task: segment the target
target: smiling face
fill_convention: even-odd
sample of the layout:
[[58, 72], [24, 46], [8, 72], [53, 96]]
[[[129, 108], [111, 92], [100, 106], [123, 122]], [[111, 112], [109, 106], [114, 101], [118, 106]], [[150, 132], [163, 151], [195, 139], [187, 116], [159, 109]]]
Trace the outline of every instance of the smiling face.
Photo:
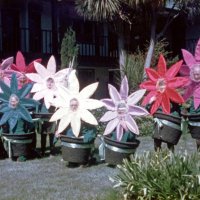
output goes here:
[[9, 102], [9, 107], [14, 109], [17, 108], [17, 107], [19, 103], [19, 98], [14, 94], [13, 93], [10, 97]]
[[19, 81], [20, 85], [24, 86], [22, 85], [26, 84], [27, 80], [26, 76], [25, 75], [24, 73], [21, 77], [20, 75]]
[[70, 110], [74, 112], [77, 111], [79, 104], [78, 100], [75, 98], [74, 98], [70, 100]]
[[165, 91], [166, 87], [166, 83], [165, 79], [161, 78], [157, 80], [156, 87], [157, 91], [161, 92], [162, 93]]
[[46, 85], [48, 89], [53, 89], [55, 85], [55, 83], [53, 79], [54, 78], [48, 78], [46, 81]]
[[196, 65], [191, 69], [190, 76], [193, 81], [198, 82], [200, 81], [200, 65], [198, 64]]

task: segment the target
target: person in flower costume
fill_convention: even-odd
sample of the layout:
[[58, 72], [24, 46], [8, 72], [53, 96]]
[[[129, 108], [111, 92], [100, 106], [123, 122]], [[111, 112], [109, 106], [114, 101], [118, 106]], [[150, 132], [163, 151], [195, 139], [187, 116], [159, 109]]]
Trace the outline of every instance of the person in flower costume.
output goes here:
[[108, 122], [108, 123], [104, 132], [104, 135], [107, 135], [112, 134], [112, 135], [117, 141], [121, 141], [123, 140], [123, 136], [125, 132], [131, 133], [131, 135], [129, 135], [129, 138], [136, 134], [137, 135], [139, 134], [139, 130], [137, 125], [134, 119], [132, 118], [138, 117], [145, 116], [149, 114], [147, 110], [141, 107], [136, 105], [141, 99], [147, 90], [143, 89], [137, 91], [133, 93], [128, 96], [129, 89], [127, 77], [125, 76], [122, 81], [119, 93], [116, 88], [109, 84], [108, 86], [109, 92], [111, 99], [102, 99], [102, 101], [105, 105], [105, 107], [109, 110], [101, 117], [100, 121], [103, 122]]
[[193, 97], [193, 105], [195, 110], [198, 109], [198, 108], [200, 104], [200, 97], [199, 99], [200, 93], [200, 40], [199, 40], [196, 46], [195, 53], [194, 57], [191, 53], [184, 49], [182, 49], [182, 53], [184, 60], [186, 64], [181, 71], [181, 73], [188, 77], [189, 80], [188, 83], [185, 88], [185, 92], [183, 96], [183, 97], [186, 101], [191, 97]]
[[[51, 56], [47, 64], [47, 68], [46, 68], [42, 65], [40, 63], [34, 62], [36, 73], [27, 73], [26, 75], [30, 80], [34, 82], [33, 89], [32, 87], [31, 93], [34, 93], [33, 98], [33, 99], [37, 100], [41, 102], [40, 109], [41, 110], [39, 110], [42, 114], [47, 113], [51, 114], [55, 112], [55, 108], [51, 105], [54, 99], [55, 98], [59, 95], [58, 93], [58, 89], [63, 83], [64, 85], [63, 80], [65, 79], [69, 72], [69, 68], [64, 69], [57, 72], [56, 71], [56, 62], [54, 56]], [[49, 136], [49, 140], [50, 144], [51, 154], [53, 154], [54, 150], [54, 146], [53, 142], [55, 129], [55, 123], [49, 122], [49, 118], [42, 123], [41, 142], [41, 153], [43, 157], [45, 155], [46, 145], [46, 141], [47, 133]]]
[[[179, 108], [178, 104], [182, 104], [184, 101], [183, 97], [181, 96], [177, 90], [177, 89], [183, 87], [186, 83], [187, 85], [188, 79], [185, 77], [178, 77], [176, 76], [178, 73], [182, 65], [182, 61], [179, 61], [174, 64], [168, 69], [167, 68], [165, 59], [162, 54], [161, 54], [158, 61], [157, 67], [157, 71], [153, 69], [150, 68], [146, 69], [146, 73], [149, 78], [150, 79], [146, 81], [142, 83], [141, 83], [140, 87], [147, 90], [149, 92], [144, 99], [142, 103], [144, 106], [152, 104], [150, 109], [150, 113], [153, 115], [158, 109], [162, 109], [163, 114], [164, 113], [169, 114], [171, 113], [171, 105], [173, 108], [175, 104], [177, 110], [178, 106]], [[154, 140], [154, 142], [160, 144], [154, 146], [160, 146], [162, 142]], [[168, 145], [168, 147], [170, 146], [172, 145]]]
[[32, 87], [32, 84], [27, 84], [19, 90], [18, 91], [18, 86], [17, 79], [15, 74], [13, 74], [11, 79], [11, 83], [10, 87], [6, 85], [3, 81], [0, 81], [0, 86], [3, 92], [4, 93], [0, 93], [0, 99], [1, 103], [0, 112], [1, 113], [3, 114], [0, 121], [0, 125], [3, 129], [3, 133], [16, 134], [14, 135], [19, 134], [19, 135], [28, 133], [33, 127], [33, 121], [29, 112], [27, 108], [33, 107], [31, 108], [36, 108], [39, 104], [38, 102], [32, 99], [27, 98], [27, 96], [30, 91]]
[[23, 55], [21, 52], [22, 51], [18, 51], [16, 55], [16, 63], [11, 65], [11, 69], [15, 71], [15, 73], [17, 73], [18, 84], [19, 88], [23, 87], [23, 85], [30, 82], [26, 76], [26, 73], [32, 73], [36, 72], [34, 65], [34, 61], [35, 62], [41, 63], [42, 59], [37, 59], [33, 61], [27, 65], [26, 65], [24, 56]]
[[90, 111], [99, 108], [103, 106], [102, 102], [98, 100], [89, 98], [94, 94], [98, 86], [97, 82], [89, 85], [84, 88], [80, 91], [79, 92], [80, 88], [78, 80], [74, 72], [69, 77], [69, 84], [70, 84], [69, 88], [63, 87], [62, 86], [58, 88], [59, 94], [60, 94], [59, 98], [55, 99], [54, 104], [58, 109], [53, 115], [50, 120], [51, 121], [55, 121], [60, 120], [57, 131], [56, 132], [57, 136], [61, 133], [70, 125], [74, 137], [78, 137], [83, 136], [80, 134], [81, 130], [81, 124], [82, 122], [86, 122], [88, 124], [94, 125], [98, 125], [98, 122]]
[[167, 68], [165, 59], [161, 53], [158, 63], [157, 67], [157, 71], [153, 69], [150, 68], [146, 69], [147, 76], [151, 79], [142, 83], [141, 82], [140, 88], [146, 89], [149, 93], [147, 95], [144, 99], [142, 105], [146, 105], [153, 102], [153, 104], [151, 107], [150, 112], [152, 115], [161, 107], [164, 113], [169, 114], [170, 114], [170, 101], [174, 102], [175, 103], [182, 104], [184, 101], [183, 97], [178, 93], [177, 89], [183, 87], [188, 81], [188, 79], [184, 77], [176, 77], [181, 67], [182, 63], [182, 61], [177, 62], [168, 69]]
[[[190, 114], [199, 114], [200, 112], [200, 67], [200, 39], [199, 39], [196, 46], [194, 57], [191, 53], [184, 49], [182, 49], [182, 53], [185, 63], [182, 70], [181, 69], [181, 74], [187, 77], [188, 77], [189, 81], [185, 88], [185, 92], [183, 96], [184, 100], [189, 102], [190, 106], [188, 111], [189, 111]], [[198, 139], [196, 139], [197, 149], [200, 150], [200, 140]]]

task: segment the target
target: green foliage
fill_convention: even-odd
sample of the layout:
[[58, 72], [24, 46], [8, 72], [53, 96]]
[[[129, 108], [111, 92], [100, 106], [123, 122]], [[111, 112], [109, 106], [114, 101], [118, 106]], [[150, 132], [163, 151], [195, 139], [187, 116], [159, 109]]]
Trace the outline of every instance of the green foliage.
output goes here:
[[152, 116], [144, 116], [146, 117], [138, 118], [135, 119], [139, 129], [140, 133], [139, 137], [140, 136], [152, 136], [154, 129], [154, 121]]
[[76, 38], [75, 31], [70, 27], [66, 32], [62, 40], [61, 49], [61, 68], [65, 68], [69, 66], [70, 61], [74, 60], [72, 59], [75, 58], [76, 60], [76, 56], [77, 58], [79, 48], [77, 44], [76, 43]]
[[[148, 45], [149, 44], [147, 44], [144, 51], [142, 51], [138, 49], [135, 53], [129, 54], [124, 54], [120, 63], [122, 66], [123, 71], [122, 73], [126, 75], [128, 79], [129, 84], [130, 92], [132, 92], [138, 89], [139, 89], [139, 85], [144, 79], [144, 65], [146, 56], [145, 52], [147, 51]], [[173, 64], [178, 61], [178, 56], [177, 56], [173, 58], [172, 56], [172, 52], [168, 51], [167, 49], [169, 45], [169, 43], [165, 40], [167, 39], [163, 39], [159, 41], [158, 41], [155, 46], [154, 53], [151, 64], [151, 67], [156, 67], [158, 62], [159, 56], [161, 53], [165, 57], [167, 64], [167, 66], [171, 66]], [[119, 86], [121, 82], [119, 75], [116, 75], [116, 81]]]
[[140, 200], [164, 200], [168, 199], [179, 200], [188, 200], [190, 199], [195, 200], [200, 199], [200, 155], [196, 154], [193, 154], [189, 156], [187, 154], [183, 155], [175, 155], [167, 151], [162, 151], [160, 152], [151, 152], [146, 153], [139, 157], [136, 156], [129, 161], [128, 160], [124, 160], [123, 164], [118, 166], [120, 171], [118, 175], [111, 179], [115, 183], [115, 187], [120, 187], [123, 191], [124, 195], [129, 199]]

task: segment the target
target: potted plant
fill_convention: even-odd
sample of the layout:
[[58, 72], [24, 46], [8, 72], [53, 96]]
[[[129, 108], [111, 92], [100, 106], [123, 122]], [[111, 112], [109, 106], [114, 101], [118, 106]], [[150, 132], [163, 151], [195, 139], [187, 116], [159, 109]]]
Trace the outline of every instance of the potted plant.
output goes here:
[[136, 137], [139, 133], [138, 126], [133, 118], [144, 116], [149, 114], [147, 110], [142, 107], [135, 105], [140, 101], [144, 94], [146, 90], [143, 89], [136, 91], [128, 96], [129, 89], [127, 77], [125, 76], [121, 83], [120, 92], [113, 86], [109, 84], [108, 88], [111, 99], [102, 99], [102, 101], [105, 105], [105, 107], [109, 110], [101, 117], [100, 122], [108, 122], [104, 132], [104, 136], [103, 138], [105, 149], [105, 162], [112, 165], [120, 164], [124, 158], [128, 158], [132, 154], [134, 153], [140, 142]]
[[30, 153], [32, 146], [32, 140], [33, 134], [31, 131], [33, 127], [33, 122], [30, 114], [26, 107], [32, 107], [36, 108], [39, 104], [38, 102], [32, 99], [26, 98], [32, 88], [32, 84], [28, 84], [24, 85], [21, 89], [18, 89], [18, 85], [16, 76], [17, 75], [13, 74], [11, 80], [10, 87], [6, 85], [3, 81], [0, 81], [0, 86], [2, 90], [2, 93], [0, 93], [0, 100], [1, 102], [0, 113], [2, 113], [2, 116], [0, 120], [0, 124], [3, 130], [2, 138], [7, 145], [7, 150], [9, 157], [14, 159], [16, 158], [21, 161], [26, 159], [26, 157], [30, 155]]
[[59, 136], [61, 140], [62, 150], [62, 155], [64, 160], [68, 161], [69, 165], [72, 163], [83, 164], [87, 164], [92, 156], [91, 153], [92, 148], [94, 145], [94, 140], [96, 136], [96, 129], [95, 127], [98, 123], [94, 116], [90, 111], [99, 108], [103, 106], [103, 103], [101, 101], [90, 98], [94, 93], [98, 86], [97, 82], [89, 85], [80, 91], [79, 90], [79, 82], [74, 72], [69, 75], [69, 85], [72, 85], [68, 88], [64, 87], [59, 87], [58, 90], [60, 94], [59, 98], [55, 99], [54, 104], [58, 109], [53, 115], [49, 121], [55, 121], [59, 120], [58, 128], [56, 132], [57, 137]]
[[34, 62], [36, 73], [27, 73], [26, 76], [34, 83], [32, 88], [31, 93], [35, 93], [33, 95], [33, 99], [40, 101], [41, 105], [40, 108], [39, 113], [34, 113], [34, 117], [40, 119], [39, 124], [40, 122], [41, 130], [41, 153], [43, 157], [45, 155], [46, 145], [46, 141], [47, 135], [49, 135], [50, 149], [50, 153], [53, 154], [54, 150], [53, 140], [55, 131], [55, 126], [56, 126], [55, 122], [49, 122], [49, 120], [52, 115], [55, 111], [55, 107], [52, 106], [53, 99], [59, 95], [57, 89], [66, 82], [65, 80], [68, 75], [68, 73], [72, 71], [71, 68], [67, 68], [56, 72], [56, 62], [54, 56], [51, 56], [47, 64], [46, 68], [41, 64], [37, 62]]
[[[164, 142], [168, 144], [168, 148], [174, 151], [174, 147], [178, 142], [181, 136], [181, 118], [178, 113], [179, 113], [179, 104], [183, 104], [184, 100], [180, 94], [178, 93], [177, 88], [181, 88], [187, 83], [188, 79], [184, 77], [175, 77], [179, 71], [182, 64], [182, 61], [177, 62], [168, 69], [167, 68], [165, 59], [161, 53], [158, 63], [157, 67], [157, 71], [151, 68], [146, 69], [146, 72], [149, 79], [141, 84], [140, 87], [150, 92], [147, 95], [144, 99], [142, 105], [150, 104], [150, 113], [154, 116], [155, 122], [155, 129], [153, 137], [154, 139], [155, 150], [161, 149], [161, 143]], [[159, 108], [162, 111], [158, 111]]]
[[199, 40], [196, 46], [195, 53], [194, 57], [189, 51], [182, 49], [183, 59], [184, 57], [185, 64], [181, 72], [181, 73], [187, 77], [188, 77], [189, 81], [185, 88], [185, 91], [183, 97], [189, 104], [190, 106], [182, 112], [182, 114], [187, 120], [188, 118], [188, 127], [192, 137], [196, 139], [197, 147], [199, 150], [200, 148], [200, 103], [199, 97], [200, 93], [200, 40]]

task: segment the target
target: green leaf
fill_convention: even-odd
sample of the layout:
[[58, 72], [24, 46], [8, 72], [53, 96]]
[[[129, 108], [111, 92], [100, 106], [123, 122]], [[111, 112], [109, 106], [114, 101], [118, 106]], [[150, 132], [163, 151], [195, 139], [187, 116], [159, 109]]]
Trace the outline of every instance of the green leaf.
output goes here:
[[12, 110], [12, 115], [13, 116], [9, 117], [8, 121], [10, 129], [13, 130], [17, 123], [19, 119], [19, 115], [17, 111], [18, 110], [14, 110], [13, 112]]
[[19, 105], [18, 110], [19, 117], [20, 117], [26, 121], [31, 122], [32, 124], [32, 121], [33, 123], [32, 118], [30, 114], [26, 108], [22, 105]]
[[5, 93], [0, 93], [0, 101], [4, 102], [8, 102], [10, 97], [11, 96], [9, 96]]
[[18, 91], [17, 95], [18, 93], [19, 98], [23, 98], [27, 96], [31, 90], [33, 85], [32, 83], [29, 83], [25, 85]]
[[25, 107], [35, 107], [39, 105], [40, 103], [37, 101], [33, 99], [23, 98], [20, 100], [20, 104], [24, 106]]
[[17, 94], [18, 90], [18, 84], [17, 79], [15, 74], [12, 74], [11, 80], [10, 89], [12, 93], [13, 94]]
[[11, 110], [11, 108], [10, 108], [8, 103], [3, 103], [2, 105], [1, 103], [0, 112], [3, 113], [7, 112]]
[[9, 112], [5, 112], [2, 117], [0, 121], [0, 125], [1, 125], [5, 124], [8, 120], [13, 114], [13, 112], [11, 111], [7, 111]]
[[10, 97], [11, 93], [12, 94], [11, 90], [4, 82], [0, 80], [0, 86], [3, 92], [3, 94], [9, 97]]

